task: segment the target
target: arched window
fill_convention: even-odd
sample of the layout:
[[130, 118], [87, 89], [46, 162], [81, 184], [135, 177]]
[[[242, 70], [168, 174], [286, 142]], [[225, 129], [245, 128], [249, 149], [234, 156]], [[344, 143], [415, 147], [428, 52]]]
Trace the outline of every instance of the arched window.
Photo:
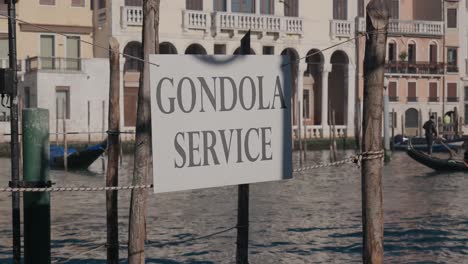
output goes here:
[[417, 110], [413, 108], [409, 108], [405, 113], [405, 127], [410, 128], [418, 128], [419, 120], [419, 114]]
[[430, 64], [436, 64], [438, 61], [438, 46], [436, 42], [431, 42], [429, 48], [429, 60]]
[[408, 63], [411, 64], [415, 64], [417, 60], [416, 59], [417, 50], [416, 43], [414, 41], [410, 41], [408, 44]]
[[387, 59], [389, 63], [392, 63], [397, 61], [397, 45], [395, 41], [391, 40], [388, 44], [388, 50]]

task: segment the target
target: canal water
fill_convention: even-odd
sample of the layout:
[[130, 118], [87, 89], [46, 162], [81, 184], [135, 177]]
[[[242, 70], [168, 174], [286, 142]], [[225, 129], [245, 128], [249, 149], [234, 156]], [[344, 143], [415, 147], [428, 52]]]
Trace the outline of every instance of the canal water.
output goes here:
[[[251, 185], [250, 263], [288, 263], [361, 263], [361, 204], [360, 171], [354, 164], [344, 166], [311, 171], [295, 175], [294, 179], [289, 181], [257, 184]], [[463, 173], [447, 174], [438, 174], [410, 160], [405, 153], [396, 153], [391, 163], [385, 167], [384, 181], [385, 231], [385, 263], [468, 263], [468, 175]], [[233, 227], [236, 223], [237, 187], [232, 187], [219, 188], [155, 195], [149, 194], [147, 263], [171, 264], [176, 263], [233, 263], [235, 258], [236, 231], [232, 230], [212, 237], [180, 244], [176, 242], [207, 235]], [[52, 255], [54, 263], [105, 263], [105, 242], [106, 238], [105, 193], [67, 192], [52, 194]], [[59, 171], [52, 171], [51, 176], [57, 186], [104, 186], [104, 176], [101, 170], [101, 162], [97, 161], [88, 172], [65, 174]], [[11, 263], [11, 195], [0, 192], [0, 263]], [[121, 191], [119, 197], [119, 218], [122, 263], [125, 263], [130, 191]], [[125, 156], [121, 170], [120, 185], [131, 184], [132, 161], [131, 156]], [[9, 159], [0, 159], [0, 186], [7, 186], [9, 178]], [[315, 164], [328, 161], [328, 152], [308, 152], [307, 164]], [[345, 158], [353, 152], [340, 153]]]

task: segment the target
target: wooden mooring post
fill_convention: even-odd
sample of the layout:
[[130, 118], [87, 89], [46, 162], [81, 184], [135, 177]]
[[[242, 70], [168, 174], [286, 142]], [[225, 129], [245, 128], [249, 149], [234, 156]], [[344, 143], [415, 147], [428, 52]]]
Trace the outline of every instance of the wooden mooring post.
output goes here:
[[[385, 0], [371, 0], [367, 6], [366, 29], [368, 36], [366, 40], [366, 45], [364, 63], [364, 97], [363, 140], [362, 153], [371, 152], [382, 151], [382, 120], [384, 81], [384, 71], [386, 51], [386, 45], [389, 15]], [[384, 229], [383, 212], [382, 179], [382, 163], [381, 159], [367, 159], [364, 157], [362, 163], [362, 201], [363, 243], [363, 264], [383, 264], [383, 233]]]
[[[236, 264], [248, 264], [248, 251], [249, 229], [249, 184], [243, 184], [238, 186], [238, 206], [237, 231]], [[241, 40], [241, 55], [250, 55], [251, 43], [251, 34], [250, 29]]]
[[[119, 44], [115, 38], [111, 37], [109, 42], [110, 50], [109, 58], [110, 70], [109, 104], [108, 125], [109, 134], [108, 135], [108, 162], [106, 178], [106, 186], [111, 187], [118, 186], [118, 176], [120, 144], [119, 140], [120, 136], [119, 130], [120, 122], [119, 96], [120, 92], [120, 73]], [[106, 198], [107, 222], [107, 264], [119, 264], [118, 218], [118, 195], [117, 191], [106, 191]]]
[[[143, 0], [143, 28], [142, 32], [143, 46], [143, 58], [145, 59], [140, 76], [139, 87], [136, 126], [134, 168], [132, 185], [146, 185], [152, 169], [151, 146], [151, 123], [150, 100], [150, 67], [156, 66], [147, 63], [150, 54], [159, 54], [159, 14], [160, 0]], [[131, 199], [129, 220], [128, 259], [129, 264], [140, 264], [145, 263], [145, 250], [146, 228], [146, 215], [147, 191], [142, 189], [131, 191]]]
[[64, 168], [66, 173], [68, 170], [68, 162], [67, 158], [68, 154], [68, 147], [67, 130], [66, 123], [67, 113], [66, 111], [67, 109], [65, 100], [63, 100], [62, 103], [62, 113], [63, 137], [64, 159]]

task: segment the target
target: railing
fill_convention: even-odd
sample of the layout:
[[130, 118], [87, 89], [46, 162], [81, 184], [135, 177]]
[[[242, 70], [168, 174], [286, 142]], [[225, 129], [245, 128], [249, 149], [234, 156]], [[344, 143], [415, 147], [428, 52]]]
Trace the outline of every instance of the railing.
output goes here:
[[[436, 36], [443, 36], [444, 23], [442, 22], [427, 21], [415, 20], [404, 20], [390, 19], [389, 24], [388, 30], [390, 34], [413, 35]], [[366, 31], [366, 23], [365, 18], [359, 18], [357, 22], [358, 29], [361, 33]]]
[[407, 102], [418, 102], [418, 97], [407, 97]]
[[209, 12], [198, 11], [190, 10], [184, 10], [183, 12], [183, 16], [184, 22], [183, 20], [184, 29], [202, 29], [207, 31], [210, 29], [211, 23], [211, 16]]
[[447, 102], [459, 102], [459, 97], [447, 97]]
[[399, 101], [399, 97], [395, 96], [389, 96], [389, 101], [392, 102], [398, 102]]
[[81, 71], [81, 58], [70, 58], [48, 57], [33, 57], [26, 59], [26, 72], [36, 71], [40, 70], [57, 71]]
[[430, 102], [439, 102], [440, 98], [439, 100], [439, 97], [429, 97], [428, 100]]
[[331, 20], [330, 23], [330, 28], [331, 32], [330, 33], [332, 38], [341, 37], [350, 37], [354, 36], [354, 25], [351, 21], [341, 20]]
[[143, 20], [143, 11], [142, 7], [134, 6], [122, 6], [121, 9], [121, 24], [124, 29], [128, 26], [142, 26]]
[[410, 63], [408, 62], [386, 62], [385, 69], [387, 74], [416, 74], [421, 75], [423, 74], [442, 75], [444, 74], [444, 63], [419, 62]]
[[284, 17], [268, 15], [263, 15], [239, 13], [219, 12], [214, 12], [214, 23], [216, 34], [224, 30], [250, 30], [253, 32], [278, 33], [295, 34], [303, 35], [303, 21], [301, 18], [293, 17]]
[[457, 65], [447, 65], [447, 72], [450, 73], [458, 73], [459, 71], [459, 69]]

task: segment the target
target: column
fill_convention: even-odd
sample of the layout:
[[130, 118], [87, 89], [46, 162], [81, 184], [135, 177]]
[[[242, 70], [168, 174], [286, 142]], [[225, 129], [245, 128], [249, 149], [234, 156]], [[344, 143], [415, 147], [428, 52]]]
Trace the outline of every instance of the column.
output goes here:
[[226, 12], [231, 12], [231, 6], [232, 8], [231, 1], [231, 0], [226, 0]]
[[355, 65], [348, 64], [348, 100], [347, 102], [348, 106], [347, 123], [347, 127], [346, 136], [353, 136], [354, 134], [355, 122], [354, 123], [355, 117], [355, 112], [356, 96], [358, 88], [356, 82], [356, 69]]
[[322, 124], [322, 128], [325, 135], [325, 130], [328, 131], [328, 78], [330, 70], [330, 66], [328, 65], [324, 65], [324, 68], [322, 74], [322, 118], [321, 116]]
[[300, 107], [298, 113], [298, 126], [300, 130], [301, 135], [302, 139], [305, 136], [303, 132], [304, 132], [302, 127], [304, 120], [304, 104], [303, 100], [304, 80], [304, 73], [307, 69], [307, 64], [304, 60], [300, 60], [298, 67], [297, 88], [298, 93], [297, 93], [299, 105]]
[[255, 0], [255, 12], [257, 15], [261, 15], [260, 14], [261, 5], [260, 0]]

